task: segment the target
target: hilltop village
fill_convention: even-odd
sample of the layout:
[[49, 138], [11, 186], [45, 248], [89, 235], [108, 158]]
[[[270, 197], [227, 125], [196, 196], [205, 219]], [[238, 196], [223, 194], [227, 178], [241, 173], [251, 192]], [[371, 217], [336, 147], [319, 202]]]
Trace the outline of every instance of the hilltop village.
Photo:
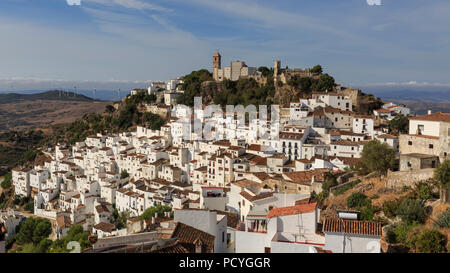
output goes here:
[[[74, 226], [81, 226], [89, 235], [90, 245], [84, 252], [97, 252], [230, 253], [287, 253], [332, 253], [387, 252], [386, 236], [396, 233], [385, 228], [390, 224], [385, 208], [381, 207], [386, 219], [369, 216], [368, 209], [378, 212], [370, 202], [385, 193], [402, 193], [434, 177], [437, 168], [449, 160], [450, 113], [431, 113], [421, 116], [412, 115], [407, 107], [386, 101], [374, 109], [361, 91], [333, 84], [332, 88], [303, 95], [279, 104], [279, 122], [275, 123], [263, 119], [249, 120], [235, 118], [234, 113], [210, 114], [205, 106], [196, 110], [180, 107], [178, 97], [183, 96], [184, 77], [164, 82], [153, 82], [147, 90], [133, 90], [129, 96], [152, 96], [152, 102], [140, 103], [139, 110], [159, 116], [167, 122], [158, 128], [139, 125], [122, 132], [99, 132], [73, 144], [62, 143], [42, 151], [46, 159], [32, 168], [17, 167], [11, 173], [15, 197], [33, 199], [33, 216], [51, 220], [55, 238], [63, 239]], [[277, 92], [300, 79], [323, 79], [322, 69], [282, 69], [280, 61], [275, 61], [270, 73], [238, 61], [222, 68], [220, 53], [213, 55], [212, 81], [216, 83], [252, 79], [261, 85], [273, 80]], [[20, 212], [9, 209], [2, 211], [1, 225], [4, 239], [15, 234], [15, 228], [24, 219]], [[350, 196], [345, 207], [333, 205], [330, 200], [350, 188], [363, 190]], [[362, 193], [372, 181], [384, 181], [381, 189], [370, 198]], [[370, 149], [390, 155], [386, 163], [370, 163]], [[214, 125], [210, 135], [197, 135], [195, 123]], [[446, 205], [448, 192], [441, 189], [431, 206]], [[392, 121], [403, 119], [406, 125], [402, 130], [392, 130]], [[277, 136], [273, 138], [260, 138], [262, 127]], [[354, 206], [350, 200], [362, 201]]]

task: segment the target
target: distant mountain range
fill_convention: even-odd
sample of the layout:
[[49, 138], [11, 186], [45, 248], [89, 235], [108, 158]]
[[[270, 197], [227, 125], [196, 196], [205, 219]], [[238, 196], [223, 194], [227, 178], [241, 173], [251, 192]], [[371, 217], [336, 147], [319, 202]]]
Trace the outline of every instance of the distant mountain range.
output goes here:
[[66, 92], [54, 90], [55, 91], [49, 91], [40, 93], [30, 94], [22, 94], [16, 93], [0, 94], [0, 104], [5, 104], [19, 102], [24, 101], [47, 100], [73, 101], [84, 101], [82, 102], [94, 101], [93, 99], [84, 95], [71, 92]]
[[408, 90], [375, 90], [367, 89], [362, 92], [374, 94], [376, 96], [381, 98], [385, 101], [390, 100], [403, 100], [419, 102], [436, 102], [440, 103], [445, 102], [450, 102], [450, 91], [430, 91]]
[[390, 101], [399, 104], [403, 104], [410, 108], [413, 115], [414, 114], [421, 115], [426, 114], [429, 109], [433, 112], [450, 112], [450, 91], [437, 91], [429, 90], [425, 91], [405, 89], [401, 90], [395, 89], [397, 90], [387, 89], [380, 90], [369, 88], [367, 88], [363, 91], [366, 93], [370, 93], [380, 98], [385, 102], [389, 102]]
[[[22, 100], [33, 100], [37, 99], [52, 100], [61, 100], [86, 101], [93, 100], [94, 96], [94, 91], [90, 90], [76, 90], [76, 97], [73, 92], [62, 91], [61, 96], [59, 90], [46, 91], [38, 90], [25, 90], [21, 91], [16, 91], [12, 92], [0, 91], [0, 103], [16, 102]], [[119, 101], [118, 91], [102, 90], [97, 90], [95, 93], [95, 99], [98, 101]], [[120, 94], [120, 101], [131, 92], [127, 92], [123, 91]]]

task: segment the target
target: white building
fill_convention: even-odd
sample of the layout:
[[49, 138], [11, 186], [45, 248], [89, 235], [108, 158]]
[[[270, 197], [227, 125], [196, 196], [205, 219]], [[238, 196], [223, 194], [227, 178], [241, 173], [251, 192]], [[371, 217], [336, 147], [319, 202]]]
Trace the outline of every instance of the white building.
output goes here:
[[326, 218], [323, 227], [323, 231], [325, 235], [325, 249], [335, 253], [380, 253], [380, 241], [382, 234], [382, 230], [381, 223], [346, 219], [338, 219]]
[[352, 122], [353, 126], [353, 132], [356, 133], [362, 133], [371, 136], [375, 135], [374, 134], [374, 116], [366, 115], [355, 115], [353, 118]]

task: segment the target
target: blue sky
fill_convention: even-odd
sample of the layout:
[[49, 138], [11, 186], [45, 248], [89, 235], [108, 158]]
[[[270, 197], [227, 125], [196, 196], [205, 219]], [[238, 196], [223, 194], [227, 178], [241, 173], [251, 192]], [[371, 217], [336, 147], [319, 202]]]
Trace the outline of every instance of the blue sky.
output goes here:
[[225, 64], [233, 60], [245, 60], [249, 66], [272, 66], [274, 60], [279, 58], [284, 66], [305, 68], [320, 64], [342, 84], [360, 87], [378, 85], [383, 86], [450, 87], [450, 0], [382, 0], [382, 6], [369, 6], [365, 0], [285, 0], [281, 1], [243, 0], [81, 0], [81, 6], [69, 6], [65, 0], [0, 0], [0, 90], [23, 89], [42, 89], [69, 86], [76, 82], [87, 88], [98, 86], [114, 89], [118, 87], [145, 86], [149, 80], [163, 80], [182, 75], [201, 68], [211, 69], [211, 56], [219, 48]]

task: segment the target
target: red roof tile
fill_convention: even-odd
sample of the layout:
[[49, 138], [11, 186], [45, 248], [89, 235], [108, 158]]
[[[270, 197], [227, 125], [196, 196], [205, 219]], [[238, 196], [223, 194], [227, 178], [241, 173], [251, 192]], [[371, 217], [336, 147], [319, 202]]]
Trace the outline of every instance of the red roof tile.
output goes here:
[[316, 209], [317, 205], [317, 202], [315, 203], [302, 204], [293, 206], [277, 208], [272, 209], [267, 216], [267, 218], [279, 217], [282, 216], [293, 215], [312, 212]]
[[323, 227], [323, 232], [347, 233], [354, 234], [374, 236], [382, 237], [382, 227], [381, 223], [368, 221], [348, 220], [340, 219], [326, 218]]

